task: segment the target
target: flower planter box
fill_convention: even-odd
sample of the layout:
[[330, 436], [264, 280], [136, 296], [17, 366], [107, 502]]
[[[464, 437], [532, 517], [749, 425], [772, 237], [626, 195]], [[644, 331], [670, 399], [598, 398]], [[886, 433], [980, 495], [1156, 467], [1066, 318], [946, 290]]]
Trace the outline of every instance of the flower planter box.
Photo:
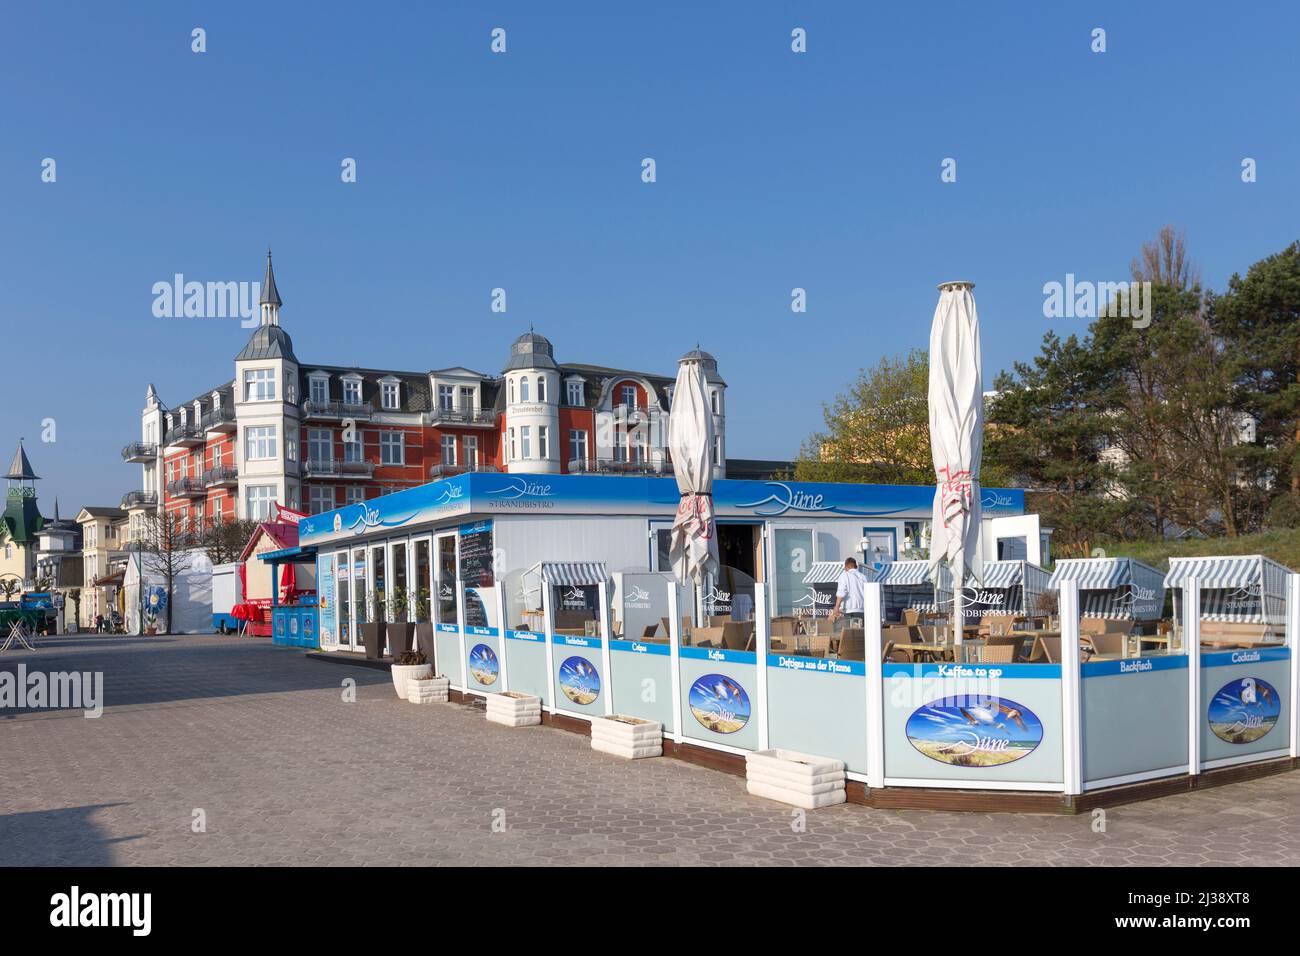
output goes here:
[[379, 660], [383, 655], [384, 645], [386, 634], [386, 628], [384, 622], [368, 622], [361, 625], [366, 658], [370, 660]]
[[406, 698], [408, 702], [417, 703], [447, 703], [449, 699], [449, 678], [429, 676], [425, 678], [412, 677], [407, 680], [406, 691]]
[[407, 689], [408, 681], [412, 678], [423, 678], [432, 677], [432, 666], [427, 664], [406, 665], [392, 664], [391, 669], [391, 675], [395, 690], [399, 698], [405, 700], [407, 696]]
[[411, 650], [415, 625], [407, 622], [389, 622], [386, 628], [386, 634], [390, 656], [395, 660], [399, 658], [401, 654]]
[[605, 717], [595, 717], [591, 723], [591, 745], [593, 750], [628, 759], [662, 756], [662, 727], [661, 723], [624, 715], [612, 715]]
[[541, 724], [541, 700], [536, 696], [513, 692], [486, 695], [486, 717], [488, 721], [511, 727], [528, 726]]
[[780, 749], [771, 749], [746, 755], [747, 791], [751, 794], [811, 810], [846, 802], [844, 765], [842, 761]]

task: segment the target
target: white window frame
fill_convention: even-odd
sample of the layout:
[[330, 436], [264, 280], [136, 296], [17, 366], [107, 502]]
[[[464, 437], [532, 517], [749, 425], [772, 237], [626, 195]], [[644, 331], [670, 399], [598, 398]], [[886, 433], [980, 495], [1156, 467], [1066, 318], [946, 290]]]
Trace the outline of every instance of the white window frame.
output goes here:
[[531, 458], [531, 426], [525, 425], [520, 427], [520, 444], [521, 458], [525, 460]]
[[[380, 465], [405, 465], [405, 433], [401, 431], [381, 431], [380, 436]], [[393, 461], [392, 454], [395, 448], [398, 456]]]
[[277, 444], [277, 429], [275, 425], [259, 426], [245, 426], [244, 447], [246, 461], [265, 461], [274, 460], [278, 457]]
[[462, 437], [463, 455], [464, 464], [469, 467], [476, 467], [479, 462], [477, 436], [470, 435]]
[[329, 400], [329, 381], [327, 376], [314, 375], [309, 377], [309, 391], [310, 401], [319, 404], [327, 404]]
[[[333, 430], [328, 428], [310, 428], [308, 432], [308, 460], [314, 462], [329, 462], [333, 460]], [[323, 444], [325, 454], [322, 456], [317, 453]]]
[[581, 406], [583, 403], [583, 382], [579, 381], [571, 381], [567, 383], [567, 404], [571, 406]]
[[620, 406], [627, 408], [637, 408], [637, 388], [635, 385], [625, 384], [620, 387]]
[[360, 406], [363, 402], [363, 396], [362, 381], [358, 378], [348, 378], [342, 380], [342, 401], [343, 405]]
[[541, 403], [546, 402], [546, 375], [539, 375], [537, 381], [537, 401]]
[[455, 406], [455, 386], [448, 384], [440, 384], [438, 387], [438, 409], [446, 411], [454, 410]]
[[276, 400], [276, 370], [272, 368], [244, 369], [244, 402], [268, 402]]
[[[585, 463], [587, 461], [588, 445], [588, 434], [586, 430], [582, 429], [569, 429], [569, 447], [570, 461], [580, 461]], [[575, 450], [580, 450], [580, 454], [575, 454]]]
[[400, 383], [396, 382], [385, 382], [381, 384], [381, 404], [383, 409], [388, 410], [400, 410]]
[[245, 488], [245, 518], [264, 521], [270, 514], [270, 508], [275, 499], [276, 485], [250, 485]]
[[456, 439], [455, 435], [442, 435], [440, 441], [440, 452], [441, 456], [440, 460], [442, 465], [454, 466], [457, 464], [456, 457]]
[[531, 401], [530, 396], [530, 382], [528, 376], [522, 376], [519, 383], [520, 387], [520, 403], [528, 403]]
[[538, 425], [538, 459], [545, 460], [549, 458], [549, 426], [545, 425]]

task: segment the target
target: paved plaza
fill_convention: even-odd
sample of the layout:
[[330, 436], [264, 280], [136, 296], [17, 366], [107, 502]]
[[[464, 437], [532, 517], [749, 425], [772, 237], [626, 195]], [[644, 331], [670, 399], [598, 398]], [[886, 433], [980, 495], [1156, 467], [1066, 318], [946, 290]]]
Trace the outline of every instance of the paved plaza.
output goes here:
[[[0, 865], [226, 865], [655, 864], [1280, 865], [1300, 861], [1300, 774], [1293, 773], [1109, 810], [1104, 833], [1094, 832], [1091, 817], [885, 811], [847, 805], [808, 814], [806, 832], [795, 832], [790, 808], [747, 795], [743, 779], [668, 759], [627, 762], [591, 752], [587, 737], [548, 728], [507, 729], [486, 723], [481, 708], [461, 705], [416, 706], [397, 700], [386, 671], [308, 659], [300, 650], [274, 647], [267, 640], [212, 637], [69, 637], [44, 639], [35, 651], [3, 654], [0, 671], [103, 671], [105, 707], [100, 719], [86, 719], [79, 710], [0, 711]], [[343, 701], [346, 679], [356, 681], [355, 702]]]

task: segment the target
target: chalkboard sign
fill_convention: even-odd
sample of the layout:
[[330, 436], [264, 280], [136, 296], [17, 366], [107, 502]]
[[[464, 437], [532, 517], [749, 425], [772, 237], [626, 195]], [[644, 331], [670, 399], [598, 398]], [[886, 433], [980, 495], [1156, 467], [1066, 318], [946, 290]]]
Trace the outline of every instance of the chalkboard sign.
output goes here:
[[493, 527], [491, 519], [472, 524], [459, 527], [459, 549], [460, 577], [466, 587], [490, 587], [494, 585], [493, 564]]

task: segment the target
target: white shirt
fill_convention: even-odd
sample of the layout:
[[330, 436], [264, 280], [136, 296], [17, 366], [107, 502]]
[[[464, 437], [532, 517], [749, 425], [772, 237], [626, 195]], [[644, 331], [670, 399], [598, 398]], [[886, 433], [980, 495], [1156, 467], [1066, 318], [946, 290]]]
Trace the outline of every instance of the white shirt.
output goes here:
[[851, 613], [860, 614], [864, 612], [864, 587], [868, 580], [859, 568], [843, 570], [837, 582], [837, 598], [841, 599], [840, 612], [847, 614]]

